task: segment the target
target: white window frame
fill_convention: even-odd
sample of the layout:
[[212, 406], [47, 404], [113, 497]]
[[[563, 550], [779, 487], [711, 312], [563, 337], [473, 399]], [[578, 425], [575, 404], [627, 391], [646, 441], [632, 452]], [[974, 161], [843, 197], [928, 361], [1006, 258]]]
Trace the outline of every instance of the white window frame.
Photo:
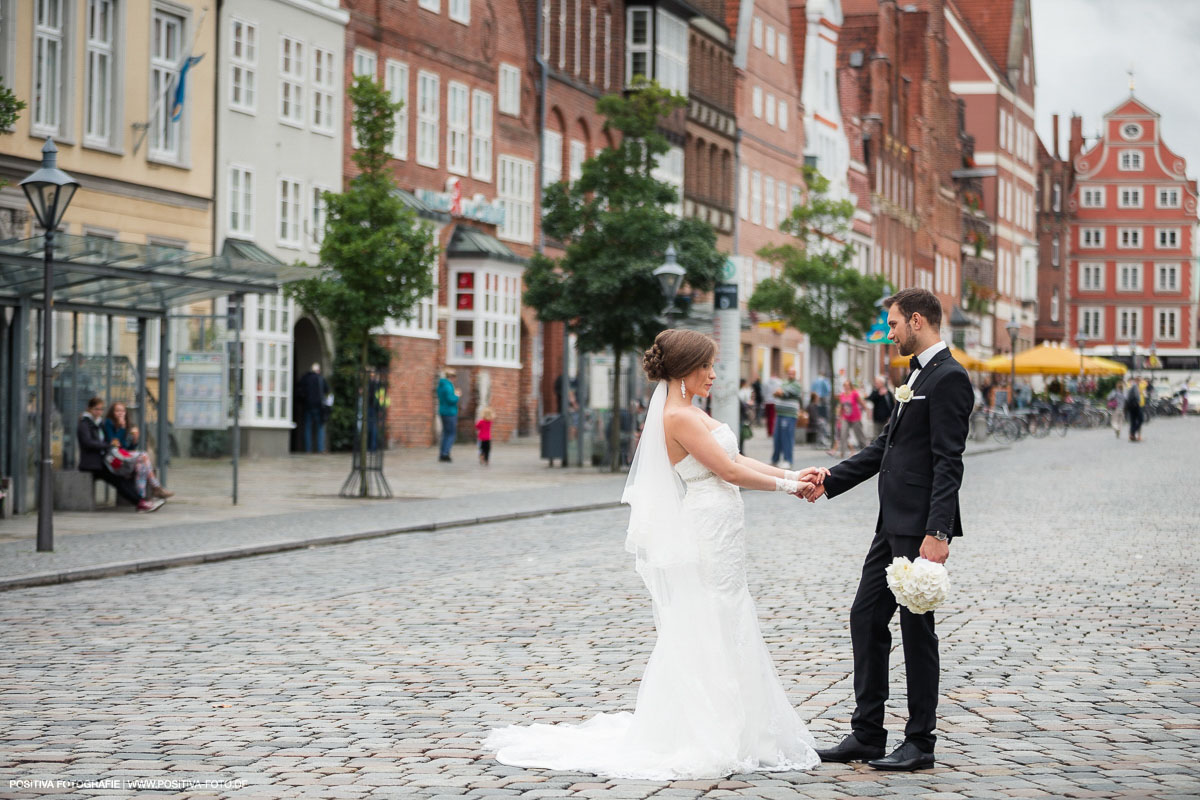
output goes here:
[[1052, 238], [1051, 243], [1051, 265], [1055, 267], [1060, 266], [1061, 254], [1061, 242], [1059, 234], [1055, 234]]
[[[1179, 309], [1173, 308], [1164, 309], [1160, 308], [1155, 311], [1155, 340], [1179, 341], [1181, 329], [1180, 321], [1183, 317]], [[1164, 322], [1170, 318], [1170, 331], [1165, 327]]]
[[1119, 341], [1127, 341], [1131, 339], [1140, 341], [1142, 337], [1142, 309], [1134, 307], [1118, 307], [1115, 311], [1115, 333]]
[[676, 190], [677, 199], [675, 203], [665, 206], [665, 210], [677, 217], [682, 217], [683, 213], [685, 155], [682, 147], [671, 146], [668, 151], [657, 156], [656, 163], [651, 172], [652, 177], [670, 185]]
[[416, 160], [418, 164], [437, 169], [439, 161], [440, 87], [440, 78], [437, 74], [421, 69], [418, 73], [417, 101], [418, 107], [417, 136], [417, 149]]
[[1056, 287], [1053, 287], [1050, 303], [1050, 315], [1051, 321], [1057, 323], [1059, 320], [1061, 303], [1059, 289]]
[[1144, 160], [1141, 150], [1130, 149], [1119, 151], [1118, 162], [1118, 169], [1121, 171], [1142, 171]]
[[1079, 292], [1094, 292], [1103, 291], [1105, 286], [1105, 263], [1084, 262], [1079, 264]]
[[493, 96], [489, 93], [477, 89], [472, 91], [471, 140], [471, 174], [473, 178], [488, 183], [492, 182], [493, 124]]
[[1127, 209], [1139, 209], [1143, 207], [1143, 188], [1136, 186], [1122, 186], [1117, 189], [1118, 203], [1118, 208]]
[[231, 110], [252, 115], [256, 115], [257, 105], [257, 82], [258, 28], [257, 24], [233, 16], [230, 21], [230, 89], [228, 102]]
[[355, 48], [353, 55], [353, 73], [355, 77], [360, 76], [367, 76], [374, 80], [378, 80], [378, 57], [376, 53], [370, 50], [363, 48]]
[[[36, 136], [50, 135], [61, 139], [61, 132], [66, 130], [69, 105], [67, 98], [72, 82], [63, 77], [71, 68], [70, 48], [68, 43], [70, 24], [70, 15], [76, 4], [67, 0], [40, 0], [35, 4], [33, 18], [33, 41], [29, 119], [31, 123], [30, 133]], [[52, 67], [54, 76], [48, 88], [53, 93], [48, 97], [39, 92], [39, 76], [46, 68], [43, 63]], [[52, 14], [39, 18], [39, 13], [57, 8], [57, 20]]]
[[[1156, 208], [1179, 208], [1180, 204], [1181, 192], [1179, 188], [1175, 187], [1164, 187], [1158, 189], [1156, 193]], [[1168, 195], [1173, 197], [1173, 201], [1169, 202], [1164, 202], [1164, 195]]]
[[762, 88], [758, 86], [754, 86], [752, 90], [752, 113], [754, 117], [762, 119], [763, 115], [763, 92]]
[[1081, 207], [1086, 208], [1104, 208], [1106, 203], [1106, 189], [1102, 186], [1096, 187], [1085, 187], [1081, 189]]
[[752, 34], [753, 46], [760, 49], [763, 49], [763, 21], [761, 17], [757, 16], [753, 17], [752, 30]]
[[786, 65], [788, 63], [787, 48], [787, 35], [781, 31], [777, 34], [778, 38], [777, 48], [778, 52], [778, 58], [781, 63]]
[[[1099, 249], [1104, 247], [1105, 237], [1105, 229], [1102, 227], [1082, 227], [1080, 230], [1079, 240], [1081, 249]], [[1093, 235], [1090, 242], [1088, 241], [1089, 233]]]
[[[654, 20], [652, 7], [639, 6], [626, 8], [626, 72], [625, 81], [628, 86], [637, 74], [641, 74], [648, 78], [654, 77], [654, 52], [653, 48], [654, 36]], [[635, 19], [640, 16], [645, 16], [645, 41], [635, 41], [634, 37], [636, 29]], [[634, 64], [635, 57], [641, 55], [644, 59], [644, 70], [636, 70]]]
[[[86, 72], [85, 84], [84, 135], [84, 145], [106, 148], [113, 146], [117, 127], [114, 123], [120, 101], [116, 94], [118, 63], [116, 56], [117, 32], [121, 22], [118, 16], [118, 5], [116, 0], [88, 0], [86, 8], [85, 30], [86, 48], [85, 62]], [[102, 19], [107, 19], [106, 37], [102, 26], [96, 24]]]
[[594, 85], [596, 82], [596, 49], [598, 9], [594, 3], [589, 7], [589, 59], [588, 82]]
[[552, 8], [552, 0], [539, 0], [541, 7], [543, 38], [542, 46], [543, 48], [542, 57], [544, 61], [549, 62], [551, 55]]
[[280, 38], [279, 63], [280, 86], [279, 103], [279, 118], [281, 123], [295, 127], [304, 127], [306, 123], [305, 104], [305, 85], [306, 81], [305, 54], [306, 45], [302, 40], [283, 34]]
[[788, 192], [787, 185], [784, 181], [780, 180], [776, 182], [776, 224], [778, 228], [782, 228], [788, 217], [789, 212], [788, 205]]
[[309, 203], [306, 224], [308, 236], [309, 246], [314, 252], [319, 252], [325, 235], [325, 229], [327, 218], [327, 205], [323, 199], [324, 193], [333, 191], [331, 187], [314, 182], [309, 185], [308, 195]]
[[[1179, 249], [1182, 240], [1181, 229], [1177, 227], [1160, 227], [1155, 229], [1155, 235], [1156, 249]], [[1174, 241], [1164, 243], [1164, 237], [1172, 237]]]
[[775, 49], [776, 45], [776, 32], [774, 26], [769, 24], [765, 26], [764, 39], [764, 50], [767, 56], [774, 58], [776, 53]]
[[449, 0], [448, 16], [450, 20], [465, 25], [470, 25], [471, 17], [470, 0]]
[[775, 98], [773, 94], [769, 92], [765, 94], [764, 103], [764, 119], [767, 124], [773, 126], [776, 124], [776, 115], [777, 107]]
[[689, 65], [689, 26], [686, 21], [668, 12], [661, 7], [655, 8], [654, 48], [654, 78], [665, 88], [686, 97], [689, 91], [688, 81]]
[[604, 17], [605, 26], [604, 33], [604, 71], [603, 88], [607, 89], [611, 87], [612, 41], [611, 30], [612, 26], [611, 23], [612, 19], [611, 12], [606, 11]]
[[[1155, 292], [1159, 292], [1176, 293], [1180, 291], [1180, 276], [1183, 272], [1182, 266], [1174, 263], [1169, 263], [1165, 264], [1156, 264]], [[1165, 280], [1169, 275], [1171, 280]]]
[[565, 71], [566, 63], [567, 36], [568, 20], [567, 0], [560, 0], [559, 15], [559, 47], [558, 68]]
[[1116, 292], [1142, 292], [1144, 287], [1143, 274], [1143, 265], [1139, 263], [1120, 263], [1116, 264]]
[[1142, 246], [1142, 231], [1141, 227], [1119, 227], [1117, 230], [1117, 245], [1118, 249], [1140, 249]]
[[303, 246], [302, 233], [302, 220], [304, 215], [303, 180], [280, 175], [276, 182], [276, 239], [278, 246], [293, 249], [299, 249]]
[[534, 162], [508, 155], [501, 154], [498, 159], [497, 180], [497, 195], [505, 209], [505, 220], [497, 229], [497, 238], [520, 243], [531, 244], [533, 240], [534, 174]]
[[775, 215], [775, 204], [774, 200], [775, 194], [775, 183], [774, 178], [770, 175], [764, 175], [763, 180], [762, 194], [764, 199], [763, 218], [763, 226], [769, 230], [774, 230], [776, 226]]
[[788, 126], [787, 116], [788, 112], [788, 105], [786, 101], [781, 98], [778, 102], [778, 125], [781, 131], [788, 131]]
[[502, 62], [499, 67], [498, 90], [498, 103], [497, 110], [501, 114], [519, 118], [520, 112], [521, 73], [519, 68], [510, 64]]
[[440, 0], [419, 0], [419, 7], [425, 10], [438, 14], [441, 12], [441, 5]]
[[[522, 271], [518, 266], [488, 262], [456, 262], [449, 266], [448, 284], [454, 294], [471, 293], [473, 309], [459, 311], [457, 297], [449, 305], [447, 364], [476, 365], [520, 369], [520, 320]], [[472, 274], [471, 289], [458, 289], [460, 276]], [[469, 326], [471, 348], [469, 354], [464, 346], [468, 338], [460, 332], [460, 323]]]
[[438, 324], [439, 320], [438, 309], [438, 260], [434, 259], [430, 265], [431, 276], [434, 289], [431, 295], [420, 299], [415, 306], [412, 318], [406, 321], [394, 320], [388, 332], [407, 337], [436, 340], [440, 338], [438, 334]]
[[1002, 108], [999, 112], [999, 150], [1008, 151], [1007, 132], [1008, 128], [1007, 127], [1006, 112]]
[[[247, 334], [243, 342], [243, 384], [246, 388], [247, 402], [244, 411], [251, 422], [276, 427], [291, 427], [291, 399], [292, 385], [291, 330], [279, 331], [294, 315], [294, 303], [280, 295], [249, 295], [244, 301], [247, 310], [259, 318], [265, 317], [275, 321], [275, 326], [255, 331], [247, 321]], [[246, 320], [252, 319], [248, 312]]]
[[[150, 50], [150, 107], [154, 116], [152, 120], [149, 147], [147, 151], [148, 159], [177, 165], [183, 161], [185, 120], [189, 112], [185, 107], [178, 123], [171, 120], [170, 96], [178, 73], [187, 35], [190, 28], [190, 19], [173, 6], [169, 7], [153, 5]], [[174, 53], [156, 54], [157, 41], [154, 34], [160, 15], [164, 20], [164, 26], [177, 22], [178, 28]]]
[[314, 46], [312, 46], [312, 131], [331, 136], [335, 135], [336, 99], [338, 82], [335, 55], [333, 51]]
[[447, 126], [446, 140], [447, 146], [447, 155], [446, 170], [452, 174], [466, 176], [469, 170], [470, 108], [470, 91], [466, 84], [456, 81], [449, 81], [447, 85], [447, 102], [446, 106]]
[[407, 160], [409, 116], [409, 87], [410, 77], [409, 64], [388, 58], [385, 62], [385, 87], [393, 103], [400, 102], [402, 107], [394, 114], [394, 125], [392, 141], [389, 146], [389, 153], [393, 158], [403, 161]]
[[1099, 307], [1082, 307], [1079, 309], [1080, 323], [1080, 330], [1085, 338], [1090, 339], [1104, 339], [1104, 316], [1103, 309]]
[[739, 215], [742, 220], [748, 220], [749, 216], [750, 202], [749, 194], [750, 192], [750, 172], [749, 167], [744, 164], [740, 166], [739, 175]]
[[582, 0], [574, 0], [574, 27], [573, 34], [574, 56], [574, 75], [578, 77], [581, 73], [582, 67], [581, 35], [582, 25]]
[[573, 183], [582, 177], [582, 172], [583, 164], [587, 157], [587, 152], [586, 143], [581, 140], [575, 139], [571, 139], [569, 143], [568, 158], [568, 174], [569, 180]]
[[751, 176], [751, 187], [750, 214], [751, 222], [761, 225], [763, 221], [762, 208], [762, 175], [760, 171], [754, 170]]
[[547, 187], [559, 182], [563, 177], [563, 137], [561, 133], [547, 129], [543, 131], [542, 145], [543, 149], [541, 163], [542, 186]]
[[255, 200], [254, 185], [255, 173], [252, 167], [240, 164], [231, 164], [227, 176], [227, 193], [229, 214], [226, 220], [226, 236], [234, 238], [252, 240], [255, 236]]

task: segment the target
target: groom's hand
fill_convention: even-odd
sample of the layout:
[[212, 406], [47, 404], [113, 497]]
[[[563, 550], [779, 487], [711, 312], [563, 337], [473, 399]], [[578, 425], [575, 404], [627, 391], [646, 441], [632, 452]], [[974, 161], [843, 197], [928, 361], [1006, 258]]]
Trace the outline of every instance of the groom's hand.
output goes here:
[[801, 496], [809, 502], [813, 503], [825, 493], [825, 487], [823, 483], [820, 484], [806, 483], [802, 485], [802, 490], [799, 496]]
[[935, 563], [944, 564], [948, 557], [949, 553], [949, 545], [948, 541], [942, 541], [932, 536], [927, 535], [924, 539], [919, 552], [920, 556]]

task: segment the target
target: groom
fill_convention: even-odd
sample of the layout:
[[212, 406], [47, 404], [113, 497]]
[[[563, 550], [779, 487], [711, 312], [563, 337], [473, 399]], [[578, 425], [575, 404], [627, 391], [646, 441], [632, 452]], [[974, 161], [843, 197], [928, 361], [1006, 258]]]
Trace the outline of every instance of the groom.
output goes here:
[[806, 496], [812, 503], [823, 494], [833, 498], [877, 474], [880, 512], [850, 615], [856, 707], [851, 720], [852, 731], [838, 746], [817, 752], [823, 761], [842, 762], [865, 760], [876, 769], [909, 771], [933, 766], [939, 670], [938, 642], [932, 612], [918, 615], [901, 608], [900, 619], [906, 668], [909, 717], [903, 744], [884, 757], [887, 733], [883, 723], [888, 692], [889, 624], [898, 604], [886, 585], [885, 568], [898, 556], [946, 562], [951, 537], [962, 535], [958, 496], [963, 473], [962, 457], [974, 402], [973, 390], [966, 370], [954, 360], [939, 333], [942, 304], [930, 290], [907, 288], [884, 300], [892, 340], [910, 361], [911, 375], [896, 391], [897, 403], [881, 435], [858, 454], [833, 467], [822, 484], [808, 488]]

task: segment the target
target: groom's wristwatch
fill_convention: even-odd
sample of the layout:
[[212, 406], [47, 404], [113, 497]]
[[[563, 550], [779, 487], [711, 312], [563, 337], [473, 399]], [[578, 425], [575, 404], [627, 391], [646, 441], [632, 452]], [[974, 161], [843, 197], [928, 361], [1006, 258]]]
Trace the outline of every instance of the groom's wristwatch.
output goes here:
[[927, 531], [927, 535], [932, 537], [940, 541], [948, 542], [950, 537], [947, 533], [937, 530], [933, 530], [931, 531]]

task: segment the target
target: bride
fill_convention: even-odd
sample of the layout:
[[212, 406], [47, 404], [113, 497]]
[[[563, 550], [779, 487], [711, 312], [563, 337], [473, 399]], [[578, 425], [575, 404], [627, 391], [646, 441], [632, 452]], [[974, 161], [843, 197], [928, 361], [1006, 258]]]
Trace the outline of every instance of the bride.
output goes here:
[[645, 354], [643, 365], [649, 380], [658, 381], [622, 499], [632, 507], [625, 548], [636, 555], [636, 568], [651, 595], [658, 638], [644, 673], [634, 712], [602, 713], [581, 724], [511, 726], [490, 732], [484, 743], [502, 764], [592, 773], [609, 777], [663, 780], [722, 777], [734, 773], [807, 770], [819, 763], [812, 737], [788, 701], [762, 636], [745, 576], [742, 502], [738, 487], [792, 493], [824, 480], [824, 472], [813, 468], [798, 472], [780, 470], [738, 454], [736, 434], [692, 405], [693, 397], [707, 398], [714, 380], [715, 343], [705, 335], [689, 330], [665, 330]]

